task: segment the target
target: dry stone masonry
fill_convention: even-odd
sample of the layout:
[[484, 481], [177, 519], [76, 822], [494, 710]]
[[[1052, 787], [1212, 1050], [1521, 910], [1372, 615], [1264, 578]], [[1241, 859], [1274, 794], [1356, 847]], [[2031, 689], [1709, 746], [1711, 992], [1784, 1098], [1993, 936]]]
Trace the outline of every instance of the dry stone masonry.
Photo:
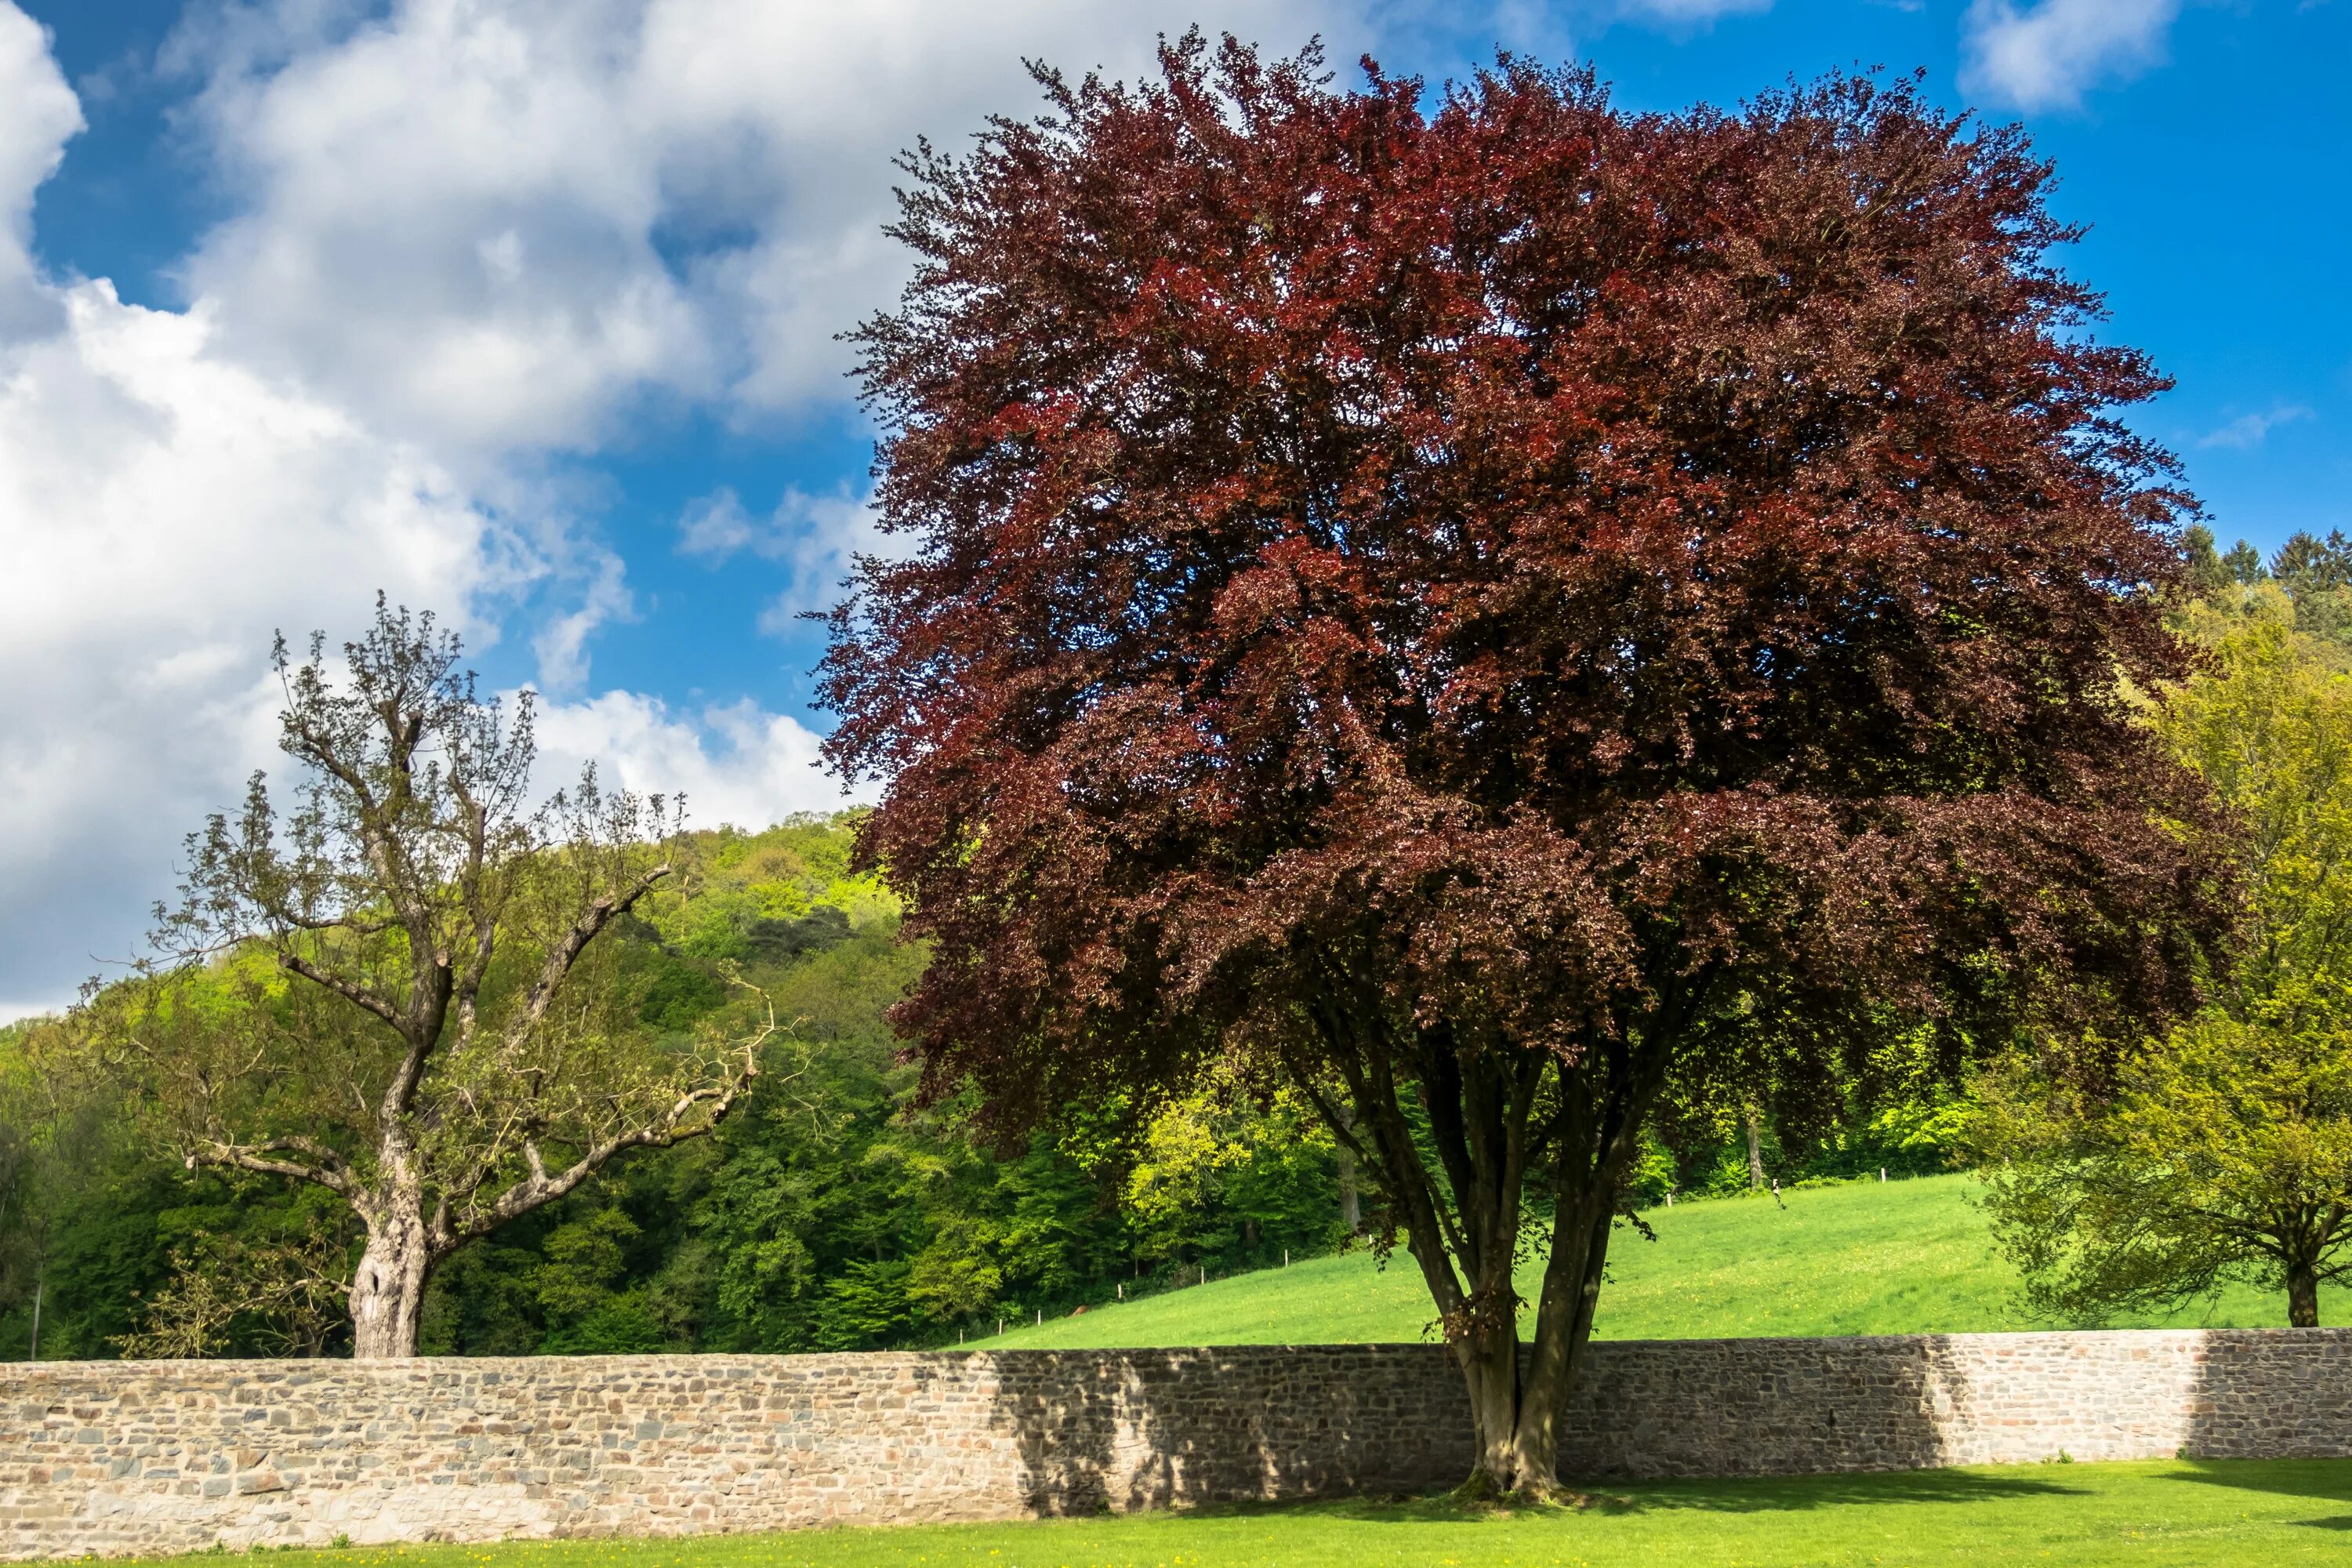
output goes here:
[[[1444, 1486], [1467, 1471], [1466, 1399], [1445, 1351], [1434, 1345], [763, 1357], [646, 1357], [346, 1362], [56, 1363], [0, 1366], [0, 1559], [307, 1543], [692, 1533], [824, 1524], [982, 1519]], [[2071, 1458], [2352, 1457], [2352, 1331], [2307, 1330], [1629, 1342], [1598, 1345], [1566, 1423], [1565, 1473], [1598, 1479], [1847, 1471]]]

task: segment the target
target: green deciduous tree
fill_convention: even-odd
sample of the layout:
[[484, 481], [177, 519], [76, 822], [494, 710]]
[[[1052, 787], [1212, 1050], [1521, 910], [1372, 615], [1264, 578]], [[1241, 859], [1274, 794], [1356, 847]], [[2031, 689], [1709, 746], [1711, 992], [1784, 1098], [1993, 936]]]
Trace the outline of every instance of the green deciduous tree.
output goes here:
[[2162, 734], [2241, 816], [2255, 915], [2252, 934], [2234, 976], [2209, 1008], [2128, 1058], [2112, 1079], [2087, 1082], [2045, 1063], [2014, 1067], [1988, 1079], [1973, 1141], [1985, 1160], [1997, 1229], [2027, 1274], [2031, 1297], [2046, 1312], [2091, 1321], [2118, 1310], [2173, 1306], [2242, 1277], [2284, 1289], [2293, 1324], [2316, 1324], [2318, 1285], [2352, 1268], [2352, 687], [2273, 614], [2223, 635], [2211, 669], [2171, 694], [2156, 721]]
[[607, 930], [644, 907], [675, 873], [676, 816], [661, 800], [601, 791], [593, 773], [538, 808], [526, 802], [534, 752], [529, 697], [510, 714], [478, 693], [454, 637], [380, 601], [375, 625], [331, 673], [320, 638], [298, 665], [280, 644], [277, 663], [288, 692], [280, 744], [302, 772], [296, 806], [282, 818], [257, 774], [243, 809], [192, 837], [184, 900], [163, 916], [158, 944], [182, 963], [173, 973], [96, 994], [80, 1022], [131, 1071], [186, 1164], [285, 1178], [327, 1190], [350, 1207], [365, 1237], [348, 1289], [353, 1351], [360, 1357], [413, 1355], [428, 1276], [459, 1247], [573, 1191], [622, 1151], [670, 1144], [710, 1131], [756, 1072], [761, 1031], [728, 1042], [713, 1029], [681, 1037], [646, 1026], [627, 1004]]

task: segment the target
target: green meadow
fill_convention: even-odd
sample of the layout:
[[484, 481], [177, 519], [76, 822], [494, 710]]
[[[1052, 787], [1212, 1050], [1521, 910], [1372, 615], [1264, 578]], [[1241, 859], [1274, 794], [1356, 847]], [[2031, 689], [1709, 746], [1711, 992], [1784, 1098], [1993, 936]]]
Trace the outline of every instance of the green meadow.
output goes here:
[[2352, 1460], [2031, 1466], [1729, 1482], [1680, 1482], [1612, 1489], [1588, 1509], [1469, 1512], [1435, 1500], [1364, 1501], [988, 1525], [851, 1529], [680, 1540], [585, 1541], [301, 1552], [307, 1568], [1978, 1568], [1986, 1564], [2033, 1564], [2064, 1568], [2264, 1568], [2343, 1563], [2352, 1554]]

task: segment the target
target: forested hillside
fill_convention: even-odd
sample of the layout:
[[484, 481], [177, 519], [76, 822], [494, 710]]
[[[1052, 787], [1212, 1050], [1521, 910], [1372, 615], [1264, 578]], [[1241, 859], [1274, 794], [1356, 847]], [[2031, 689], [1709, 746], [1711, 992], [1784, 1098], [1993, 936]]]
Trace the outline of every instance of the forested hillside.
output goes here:
[[[963, 1100], [920, 1107], [885, 1016], [922, 961], [898, 939], [898, 904], [884, 886], [848, 871], [853, 819], [845, 816], [698, 836], [700, 863], [683, 898], [623, 930], [615, 975], [643, 1028], [681, 1035], [730, 1003], [732, 974], [764, 992], [781, 1023], [752, 1094], [709, 1140], [625, 1156], [598, 1182], [459, 1252], [433, 1279], [422, 1342], [427, 1353], [614, 1352], [666, 1349], [796, 1351], [952, 1342], [960, 1332], [1102, 1300], [1338, 1248], [1348, 1234], [1342, 1173], [1329, 1136], [1291, 1100], [1219, 1083], [1156, 1113], [1133, 1133], [1126, 1105], [1074, 1106], [1024, 1149], [992, 1150], [971, 1134]], [[341, 1353], [347, 1335], [338, 1283], [358, 1240], [348, 1216], [316, 1188], [182, 1166], [120, 1087], [40, 1023], [0, 1030], [0, 1356], [26, 1354], [38, 1290], [43, 1357], [107, 1357], [139, 1349], [159, 1313], [193, 1317], [209, 1354]], [[1856, 1110], [1851, 1131], [1784, 1150], [1768, 1115], [1759, 1124], [1759, 1155], [1777, 1178], [1939, 1168], [1950, 1114], [1928, 1101]], [[1720, 1114], [1691, 1129], [1679, 1159], [1659, 1146], [1642, 1175], [1653, 1195], [1748, 1185], [1748, 1145], [1738, 1117]]]
[[[681, 891], [616, 927], [604, 977], [631, 1028], [681, 1041], [759, 993], [784, 1027], [767, 1041], [756, 1086], [709, 1139], [621, 1156], [599, 1180], [460, 1250], [431, 1280], [421, 1347], [430, 1354], [829, 1350], [948, 1342], [1015, 1321], [1332, 1250], [1377, 1232], [1380, 1194], [1343, 1165], [1328, 1131], [1286, 1094], [1219, 1079], [1172, 1105], [1070, 1104], [1022, 1148], [992, 1149], [975, 1133], [968, 1098], [922, 1106], [886, 1016], [924, 963], [898, 936], [899, 905], [887, 886], [850, 870], [855, 815], [695, 834]], [[131, 1076], [52, 1020], [0, 1028], [0, 1358], [28, 1353], [38, 1300], [42, 1357], [106, 1357], [129, 1352], [343, 1353], [350, 1331], [341, 1294], [360, 1239], [349, 1210], [316, 1187], [184, 1165]], [[1635, 1205], [1781, 1184], [1948, 1169], [1963, 1137], [1967, 1107], [1928, 1073], [1899, 1064], [1837, 1103], [1669, 1105], [1635, 1176]], [[2225, 555], [2192, 529], [2189, 568], [2201, 595], [2179, 624], [2205, 641], [2258, 623], [2289, 627], [2298, 657], [2332, 670], [2352, 662], [2352, 547], [2300, 535], [2266, 567], [2242, 544]]]
[[[461, 1252], [433, 1282], [423, 1343], [428, 1353], [843, 1349], [945, 1337], [987, 1312], [1060, 1306], [1183, 1266], [1227, 1271], [1272, 1256], [1332, 1246], [1340, 1223], [1330, 1146], [1293, 1115], [1203, 1100], [1160, 1120], [1133, 1149], [1113, 1138], [1119, 1107], [1076, 1108], [1055, 1136], [1000, 1155], [969, 1140], [959, 1103], [918, 1109], [883, 1015], [921, 961], [897, 940], [897, 903], [874, 879], [848, 876], [849, 822], [837, 818], [699, 836], [700, 863], [686, 898], [622, 931], [617, 978], [643, 1027], [680, 1035], [730, 1002], [731, 974], [762, 990], [787, 1028], [769, 1043], [758, 1089], [709, 1141], [625, 1157], [604, 1180]], [[111, 1356], [181, 1272], [273, 1280], [335, 1271], [356, 1237], [323, 1194], [272, 1180], [182, 1169], [95, 1071], [30, 1025], [0, 1034], [0, 1247], [5, 1247], [0, 1356], [26, 1352], [35, 1289], [41, 1293], [43, 1356]], [[269, 1311], [239, 1310], [217, 1325], [218, 1353], [336, 1349], [340, 1304], [324, 1289]]]

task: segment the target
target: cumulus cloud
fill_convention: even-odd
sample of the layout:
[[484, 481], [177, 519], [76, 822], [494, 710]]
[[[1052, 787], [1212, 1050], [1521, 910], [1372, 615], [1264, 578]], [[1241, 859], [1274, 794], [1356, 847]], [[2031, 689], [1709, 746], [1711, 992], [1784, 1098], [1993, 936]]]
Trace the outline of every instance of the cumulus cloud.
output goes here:
[[799, 616], [835, 603], [859, 554], [890, 557], [905, 547], [904, 540], [881, 532], [870, 495], [857, 496], [845, 484], [829, 494], [814, 494], [789, 486], [775, 509], [764, 517], [753, 518], [732, 489], [722, 489], [697, 500], [683, 513], [678, 525], [678, 552], [716, 566], [745, 552], [784, 568], [788, 585], [762, 609], [757, 628], [767, 635], [789, 634]]
[[541, 757], [539, 776], [551, 786], [577, 774], [582, 763], [595, 761], [604, 780], [644, 794], [660, 792], [684, 795], [690, 826], [761, 827], [793, 812], [836, 810], [867, 795], [848, 795], [819, 765], [819, 737], [790, 716], [769, 713], [748, 701], [690, 711], [675, 710], [657, 699], [628, 692], [611, 692], [580, 702], [542, 706], [538, 731]]
[[2029, 111], [2077, 105], [2084, 90], [2100, 80], [2134, 77], [2162, 60], [2169, 28], [2181, 8], [2180, 0], [2045, 0], [2022, 7], [2012, 0], [1974, 0], [1964, 20], [1962, 87]]
[[[556, 602], [533, 638], [541, 685], [562, 695], [585, 683], [585, 645], [598, 624], [630, 613], [624, 564], [571, 534], [560, 502], [526, 479], [470, 464], [367, 417], [295, 365], [251, 363], [224, 324], [230, 303], [208, 293], [181, 312], [126, 305], [105, 280], [50, 280], [34, 266], [28, 220], [34, 190], [53, 172], [82, 118], [40, 32], [12, 0], [0, 0], [0, 1019], [61, 1004], [93, 968], [135, 952], [151, 901], [170, 895], [180, 840], [208, 811], [234, 805], [250, 769], [278, 766], [275, 718], [281, 695], [266, 662], [274, 632], [349, 634], [364, 624], [374, 592], [443, 613], [478, 646]], [[611, 771], [634, 785], [687, 788], [733, 819], [758, 823], [823, 796], [806, 730], [744, 705], [684, 719], [624, 692], [551, 710], [569, 766], [609, 745]], [[528, 251], [492, 245], [491, 260], [528, 267]]]
[[2251, 450], [2262, 445], [2271, 431], [2278, 426], [2315, 417], [2314, 411], [2305, 405], [2281, 404], [2265, 413], [2250, 413], [2234, 418], [2200, 437], [2196, 444], [2200, 448], [2223, 448]]
[[55, 322], [55, 305], [37, 287], [31, 254], [31, 211], [35, 191], [58, 167], [66, 142], [84, 126], [79, 104], [51, 57], [45, 31], [15, 4], [0, 3], [0, 338]]
[[456, 452], [593, 446], [639, 399], [685, 397], [751, 416], [839, 398], [846, 355], [833, 335], [892, 296], [906, 262], [884, 236], [893, 154], [927, 132], [950, 145], [993, 112], [1035, 103], [1021, 57], [1130, 73], [1148, 68], [1154, 29], [1230, 26], [1279, 48], [1297, 45], [1326, 21], [1321, 0], [1103, 5], [1093, 0], [884, 0], [852, 6], [810, 0], [398, 0], [378, 19], [329, 0], [279, 0], [276, 6], [207, 10], [179, 35], [171, 57], [205, 81], [194, 120], [244, 209], [204, 242], [187, 270], [236, 351], [300, 373], [383, 426]]
[[378, 585], [409, 603], [459, 611], [529, 565], [516, 541], [418, 450], [373, 437], [333, 408], [206, 353], [215, 325], [205, 309], [176, 314], [122, 304], [104, 281], [54, 291], [61, 330], [0, 346], [0, 522], [8, 558], [0, 595], [0, 1001], [18, 1007], [59, 999], [97, 958], [128, 957], [147, 902], [168, 892], [178, 839], [208, 810], [234, 803], [243, 773], [272, 755], [277, 690], [265, 668], [272, 632], [357, 626]]

